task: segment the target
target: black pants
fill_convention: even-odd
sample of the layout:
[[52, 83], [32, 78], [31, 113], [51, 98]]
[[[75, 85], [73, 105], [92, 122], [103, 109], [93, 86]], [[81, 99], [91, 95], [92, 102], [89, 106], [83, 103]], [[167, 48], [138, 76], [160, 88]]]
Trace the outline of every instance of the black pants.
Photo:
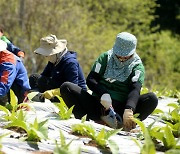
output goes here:
[[[83, 90], [78, 86], [74, 84], [69, 82], [64, 82], [60, 88], [60, 92], [62, 97], [66, 104], [69, 108], [74, 105], [75, 105], [73, 111], [74, 114], [76, 118], [80, 119], [85, 115], [87, 114], [87, 119], [98, 120], [100, 120], [100, 116], [102, 115], [103, 111], [103, 107], [100, 102], [100, 101], [97, 97], [93, 96], [86, 91]], [[138, 102], [135, 113], [133, 114], [139, 113], [139, 119], [142, 120], [146, 119], [154, 110], [156, 108], [158, 101], [158, 100], [155, 94], [153, 93], [146, 93], [148, 94], [141, 95]], [[124, 112], [125, 106], [126, 105], [122, 103], [114, 100], [112, 100], [112, 104], [115, 111], [122, 117]]]
[[[18, 84], [14, 82], [12, 86], [11, 87], [11, 91], [12, 89], [14, 93], [18, 99], [18, 103], [22, 103], [24, 99], [25, 98], [24, 93], [21, 89], [22, 89]], [[9, 102], [11, 101], [10, 94], [10, 90], [5, 96], [1, 96], [0, 99], [0, 105], [4, 105]]]

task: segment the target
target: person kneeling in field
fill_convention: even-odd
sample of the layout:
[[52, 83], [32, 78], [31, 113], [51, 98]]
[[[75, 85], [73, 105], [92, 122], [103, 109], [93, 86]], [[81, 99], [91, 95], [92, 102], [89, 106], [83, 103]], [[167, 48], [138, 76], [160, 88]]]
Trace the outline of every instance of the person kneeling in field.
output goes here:
[[46, 98], [52, 100], [50, 101], [54, 101], [58, 99], [54, 100], [55, 96], [56, 95], [60, 96], [60, 87], [64, 82], [68, 81], [77, 85], [81, 87], [82, 89], [87, 90], [85, 80], [82, 69], [77, 59], [77, 53], [73, 51], [69, 51], [67, 47], [67, 41], [63, 39], [64, 40], [58, 40], [56, 36], [51, 34], [47, 36], [40, 39], [40, 47], [38, 48], [34, 51], [36, 54], [44, 56], [48, 61], [48, 63], [41, 74], [32, 74], [29, 78], [31, 87], [36, 91], [38, 91], [43, 94], [38, 96], [40, 96], [40, 98], [32, 99], [35, 101], [43, 101], [42, 97], [43, 98]]
[[98, 57], [93, 66], [87, 78], [87, 85], [93, 93], [92, 95], [85, 91], [79, 86], [69, 82], [65, 82], [60, 89], [62, 97], [66, 104], [70, 109], [74, 104], [73, 112], [76, 118], [80, 119], [87, 114], [87, 118], [96, 121], [102, 121], [109, 126], [113, 128], [120, 128], [123, 124], [124, 129], [128, 131], [135, 128], [136, 124], [133, 120], [133, 115], [137, 113], [139, 114], [138, 118], [142, 120], [146, 119], [154, 110], [157, 106], [158, 100], [154, 93], [149, 93], [142, 95], [140, 95], [141, 88], [144, 82], [145, 72], [143, 64], [141, 60], [136, 51], [137, 40], [135, 36], [127, 32], [122, 32], [117, 35], [115, 43], [113, 48], [103, 53]]
[[29, 84], [29, 80], [28, 78], [26, 69], [20, 58], [15, 55], [7, 50], [6, 51], [7, 45], [7, 43], [1, 40], [0, 41], [0, 105], [4, 105], [8, 102], [10, 102], [10, 89], [12, 89], [17, 97], [18, 99], [18, 103], [22, 103], [26, 97], [26, 96], [31, 88]]

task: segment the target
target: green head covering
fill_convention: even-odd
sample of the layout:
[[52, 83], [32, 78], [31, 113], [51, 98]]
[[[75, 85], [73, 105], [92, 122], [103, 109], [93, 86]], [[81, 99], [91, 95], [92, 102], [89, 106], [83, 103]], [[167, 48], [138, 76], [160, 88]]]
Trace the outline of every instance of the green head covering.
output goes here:
[[7, 38], [7, 37], [3, 35], [3, 36], [0, 37], [0, 39], [7, 43], [11, 43]]
[[127, 32], [122, 32], [117, 35], [115, 43], [112, 49], [114, 51], [112, 52], [119, 56], [129, 56], [133, 54], [134, 53], [136, 49], [137, 41], [136, 37], [134, 35]]

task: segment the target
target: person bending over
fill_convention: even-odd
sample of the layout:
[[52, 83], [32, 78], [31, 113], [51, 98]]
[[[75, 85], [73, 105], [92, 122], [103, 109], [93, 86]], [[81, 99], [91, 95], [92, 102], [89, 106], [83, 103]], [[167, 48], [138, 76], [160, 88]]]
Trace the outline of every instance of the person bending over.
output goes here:
[[0, 105], [4, 105], [8, 102], [10, 102], [10, 89], [12, 89], [17, 97], [18, 99], [18, 103], [22, 103], [31, 88], [29, 84], [29, 80], [27, 74], [26, 67], [25, 69], [24, 65], [20, 59], [20, 58], [15, 55], [7, 50], [7, 43], [1, 40], [0, 41]]
[[68, 81], [73, 83], [79, 86], [84, 90], [87, 90], [86, 85], [85, 78], [83, 74], [82, 69], [77, 59], [77, 53], [73, 51], [69, 51], [67, 48], [67, 41], [65, 40], [58, 40], [56, 36], [51, 34], [46, 37], [41, 38], [40, 41], [40, 47], [38, 48], [34, 51], [35, 53], [43, 56], [48, 59], [48, 63], [41, 74], [32, 74], [29, 78], [32, 89], [36, 90], [42, 93], [41, 98], [44, 98], [51, 99], [52, 101], [56, 94], [60, 96], [60, 87], [64, 82]]
[[24, 61], [25, 52], [23, 51], [12, 43], [4, 34], [3, 26], [1, 24], [0, 26], [0, 40], [2, 40], [7, 43], [7, 50], [13, 53], [17, 56], [20, 57], [21, 60]]
[[87, 85], [92, 92], [92, 95], [85, 91], [80, 87], [72, 83], [67, 82], [62, 85], [60, 89], [62, 97], [68, 107], [75, 105], [73, 112], [76, 118], [80, 118], [87, 114], [87, 118], [97, 121], [101, 120], [111, 127], [114, 128], [124, 127], [124, 129], [128, 131], [134, 128], [136, 124], [132, 119], [134, 114], [139, 113], [138, 119], [142, 120], [146, 119], [153, 111], [157, 107], [158, 99], [154, 93], [148, 93], [140, 96], [140, 91], [142, 86], [144, 82], [145, 72], [143, 64], [141, 60], [136, 51], [137, 40], [135, 36], [127, 32], [122, 32], [117, 35], [115, 43], [112, 49], [108, 51], [103, 53], [98, 57], [93, 66], [87, 78]]

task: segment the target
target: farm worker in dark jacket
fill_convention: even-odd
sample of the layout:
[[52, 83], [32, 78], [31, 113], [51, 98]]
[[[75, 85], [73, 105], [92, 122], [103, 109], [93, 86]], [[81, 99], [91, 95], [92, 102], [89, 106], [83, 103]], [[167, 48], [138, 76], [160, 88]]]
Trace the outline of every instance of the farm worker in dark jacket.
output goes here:
[[24, 51], [23, 51], [12, 43], [4, 34], [2, 26], [0, 26], [0, 40], [2, 40], [7, 43], [7, 50], [15, 54], [16, 56], [20, 57], [21, 60], [23, 60], [25, 53], [24, 55]]
[[27, 72], [20, 58], [15, 55], [7, 50], [6, 51], [7, 45], [7, 43], [1, 40], [0, 41], [0, 105], [4, 105], [6, 102], [10, 102], [10, 98], [9, 95], [10, 89], [12, 89], [17, 97], [18, 99], [18, 103], [22, 103], [28, 92], [31, 89], [29, 84], [29, 80], [27, 74]]
[[65, 40], [58, 40], [56, 36], [52, 34], [48, 36], [40, 39], [40, 47], [35, 50], [34, 52], [48, 58], [48, 63], [45, 68], [41, 75], [37, 74], [32, 74], [29, 79], [30, 79], [30, 84], [32, 88], [42, 93], [44, 98], [51, 99], [56, 95], [60, 95], [60, 87], [64, 82], [68, 81], [73, 83], [79, 86], [83, 89], [86, 90], [86, 85], [84, 76], [81, 68], [80, 65], [77, 60], [77, 56], [76, 52], [70, 51], [67, 48], [67, 41]]
[[93, 66], [92, 69], [87, 78], [87, 83], [88, 87], [92, 90], [93, 94], [91, 95], [76, 85], [66, 82], [61, 87], [61, 95], [66, 104], [69, 108], [75, 104], [73, 112], [76, 118], [80, 118], [87, 114], [88, 119], [96, 120], [100, 120], [100, 119], [108, 125], [113, 128], [118, 128], [123, 125], [124, 129], [128, 131], [135, 127], [135, 123], [132, 119], [134, 114], [139, 113], [138, 119], [142, 120], [146, 119], [153, 111], [156, 107], [158, 102], [156, 95], [153, 93], [148, 93], [140, 96], [140, 91], [142, 86], [144, 82], [145, 72], [143, 64], [141, 60], [136, 51], [137, 40], [135, 36], [127, 32], [122, 32], [117, 35], [116, 41], [112, 49], [108, 51], [103, 53], [98, 57]]

